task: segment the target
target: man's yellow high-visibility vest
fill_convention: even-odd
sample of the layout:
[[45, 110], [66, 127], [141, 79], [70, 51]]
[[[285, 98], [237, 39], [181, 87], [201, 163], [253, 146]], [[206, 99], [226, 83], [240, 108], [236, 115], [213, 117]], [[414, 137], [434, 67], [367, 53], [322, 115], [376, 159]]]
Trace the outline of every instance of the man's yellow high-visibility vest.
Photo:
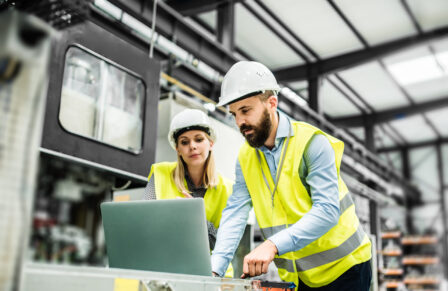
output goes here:
[[[311, 210], [312, 202], [310, 194], [302, 183], [299, 174], [299, 167], [305, 150], [312, 137], [316, 134], [322, 134], [327, 137], [335, 153], [335, 157], [338, 179], [340, 206], [340, 217], [337, 225], [332, 228], [320, 238], [299, 250], [276, 256], [274, 260], [282, 280], [296, 283], [298, 286], [298, 278], [311, 287], [320, 287], [329, 284], [353, 266], [368, 261], [371, 257], [371, 242], [362, 229], [355, 211], [355, 207], [345, 184], [340, 176], [340, 167], [344, 146], [343, 142], [304, 122], [290, 122], [295, 135], [290, 138], [277, 188], [273, 200], [269, 189], [263, 177], [262, 167], [270, 189], [274, 189], [274, 182], [263, 154], [261, 154], [261, 163], [257, 156], [257, 149], [250, 147], [247, 142], [241, 147], [238, 158], [245, 181], [252, 200], [257, 220], [265, 239], [299, 221], [305, 214]], [[286, 139], [282, 149], [282, 155], [285, 148]]]
[[[228, 197], [231, 195], [234, 182], [218, 174], [219, 179], [217, 186], [212, 188], [208, 188], [204, 196], [204, 201], [207, 220], [212, 223], [217, 230], [219, 228], [222, 212], [226, 205]], [[177, 162], [160, 162], [162, 163], [153, 164], [149, 175], [148, 180], [154, 175], [155, 181], [155, 190], [157, 199], [166, 199], [185, 198], [185, 197], [176, 186], [173, 179], [173, 172], [176, 166]], [[233, 268], [230, 263], [225, 275], [227, 277], [233, 277]], [[185, 187], [187, 182], [184, 179]]]

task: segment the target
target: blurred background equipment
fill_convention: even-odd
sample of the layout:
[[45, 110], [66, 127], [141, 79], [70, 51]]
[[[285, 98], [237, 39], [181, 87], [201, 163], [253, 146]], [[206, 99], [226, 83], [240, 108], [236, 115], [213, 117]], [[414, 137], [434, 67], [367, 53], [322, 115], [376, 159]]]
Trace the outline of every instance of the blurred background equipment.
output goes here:
[[51, 28], [42, 21], [32, 16], [26, 15], [14, 10], [0, 12], [0, 159], [0, 228], [2, 232], [0, 238], [0, 290], [7, 291], [17, 287], [24, 254], [28, 244], [30, 233], [30, 225], [38, 161], [38, 149], [41, 138], [48, 79], [47, 65], [50, 49], [50, 42]]
[[[145, 281], [161, 288], [164, 282], [173, 287], [194, 290], [203, 283], [194, 278], [103, 269], [108, 265], [99, 210], [100, 202], [116, 199], [141, 199], [151, 164], [176, 158], [166, 139], [170, 119], [183, 108], [197, 108], [206, 111], [218, 130], [216, 163], [220, 173], [233, 178], [238, 146], [244, 141], [227, 108], [216, 107], [223, 75], [238, 60], [255, 60], [263, 63], [272, 71], [280, 84], [279, 109], [294, 119], [309, 122], [345, 142], [341, 173], [351, 192], [361, 224], [375, 242], [372, 290], [405, 290], [444, 290], [448, 273], [448, 82], [448, 2], [444, 0], [358, 1], [353, 0], [303, 1], [285, 0], [224, 1], [64, 0], [0, 0], [0, 230], [0, 272], [0, 291], [10, 291], [22, 273], [23, 290], [79, 290], [79, 277], [85, 282], [84, 291], [113, 290], [124, 283], [114, 277], [125, 276], [141, 278], [137, 284], [142, 289]], [[241, 274], [241, 258], [261, 242], [260, 230], [252, 216], [233, 263], [236, 277]], [[277, 272], [271, 266], [265, 280], [276, 280]], [[211, 277], [204, 288], [216, 288], [217, 283]], [[153, 58], [148, 57], [151, 42], [154, 46]], [[234, 288], [250, 288], [246, 281]]]
[[43, 0], [39, 1], [25, 0], [5, 0], [0, 2], [0, 10], [13, 9], [23, 12], [27, 14], [31, 14], [41, 19], [55, 29], [62, 29], [79, 23], [83, 21], [87, 18], [89, 11], [88, 1], [84, 0]]

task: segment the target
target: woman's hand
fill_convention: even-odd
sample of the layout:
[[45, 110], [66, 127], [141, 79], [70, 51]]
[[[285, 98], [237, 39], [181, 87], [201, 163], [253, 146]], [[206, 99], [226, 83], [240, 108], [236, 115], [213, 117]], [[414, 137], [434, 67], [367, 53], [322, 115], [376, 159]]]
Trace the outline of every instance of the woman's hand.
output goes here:
[[185, 191], [181, 193], [183, 194], [185, 198], [193, 198], [188, 192]]

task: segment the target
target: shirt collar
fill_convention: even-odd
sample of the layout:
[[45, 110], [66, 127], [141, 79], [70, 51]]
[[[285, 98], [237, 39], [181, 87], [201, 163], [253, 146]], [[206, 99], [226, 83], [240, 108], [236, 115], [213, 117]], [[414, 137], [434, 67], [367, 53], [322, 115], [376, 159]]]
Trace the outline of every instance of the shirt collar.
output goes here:
[[[279, 122], [276, 135], [276, 140], [287, 137], [289, 134], [290, 126], [290, 120], [286, 115], [281, 112], [277, 111], [279, 116]], [[291, 136], [294, 136], [294, 131], [291, 130]]]

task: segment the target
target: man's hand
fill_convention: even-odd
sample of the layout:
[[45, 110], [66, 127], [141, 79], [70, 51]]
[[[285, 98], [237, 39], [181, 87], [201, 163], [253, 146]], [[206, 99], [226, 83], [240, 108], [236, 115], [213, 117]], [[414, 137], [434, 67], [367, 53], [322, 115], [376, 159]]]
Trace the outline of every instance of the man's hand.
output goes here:
[[271, 263], [278, 251], [274, 243], [268, 240], [267, 240], [261, 244], [247, 255], [245, 256], [243, 264], [243, 275], [240, 277], [243, 279], [249, 277], [257, 276], [262, 274], [267, 273], [269, 264]]

